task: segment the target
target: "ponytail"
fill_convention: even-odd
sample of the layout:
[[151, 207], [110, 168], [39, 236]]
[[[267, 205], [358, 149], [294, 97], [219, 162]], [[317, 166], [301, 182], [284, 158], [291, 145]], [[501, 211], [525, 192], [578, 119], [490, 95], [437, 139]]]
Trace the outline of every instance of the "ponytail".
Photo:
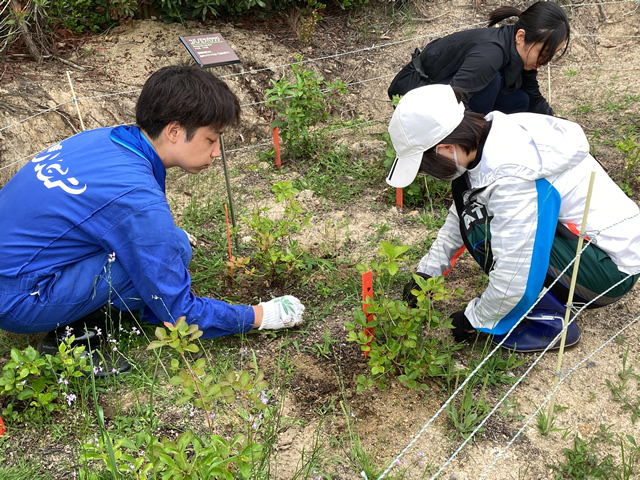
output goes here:
[[510, 17], [516, 16], [519, 17], [523, 13], [515, 7], [507, 6], [502, 6], [492, 11], [489, 15], [489, 19], [490, 21], [488, 25], [490, 27]]

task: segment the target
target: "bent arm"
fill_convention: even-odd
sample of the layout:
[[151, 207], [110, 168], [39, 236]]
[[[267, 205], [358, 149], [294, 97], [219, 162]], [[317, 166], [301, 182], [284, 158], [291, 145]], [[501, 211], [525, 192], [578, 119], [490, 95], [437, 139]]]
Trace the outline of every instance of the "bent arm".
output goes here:
[[247, 305], [233, 305], [207, 297], [198, 297], [191, 292], [191, 282], [190, 275], [181, 258], [177, 232], [167, 204], [161, 201], [145, 206], [127, 215], [112, 226], [103, 236], [104, 248], [117, 254], [117, 259], [128, 274], [141, 298], [159, 320], [173, 323], [180, 316], [186, 316], [187, 322], [197, 324], [207, 338], [245, 332], [253, 328], [256, 317], [254, 308]]
[[452, 205], [449, 210], [445, 223], [440, 229], [436, 238], [428, 253], [421, 260], [416, 271], [420, 273], [424, 273], [432, 277], [441, 276], [452, 267], [452, 260], [457, 252], [464, 246], [460, 232], [459, 219], [454, 205]]
[[523, 71], [522, 76], [522, 89], [529, 97], [530, 102], [529, 105], [529, 112], [543, 114], [553, 116], [554, 112], [540, 91], [537, 76], [537, 71]]

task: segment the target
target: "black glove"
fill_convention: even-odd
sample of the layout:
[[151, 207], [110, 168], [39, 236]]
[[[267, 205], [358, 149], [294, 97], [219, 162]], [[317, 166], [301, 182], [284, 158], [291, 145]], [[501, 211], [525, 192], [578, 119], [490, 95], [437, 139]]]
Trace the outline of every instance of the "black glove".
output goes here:
[[[405, 286], [403, 292], [403, 300], [407, 303], [409, 307], [413, 308], [417, 306], [417, 297], [411, 293], [412, 290], [420, 288], [419, 287], [416, 282], [412, 275], [411, 279]], [[420, 276], [426, 280], [433, 277], [424, 273], [416, 272], [416, 275]]]
[[452, 314], [450, 317], [452, 320], [452, 324], [454, 327], [452, 334], [456, 342], [459, 343], [469, 339], [473, 337], [476, 333], [476, 331], [465, 316], [464, 311], [461, 310]]

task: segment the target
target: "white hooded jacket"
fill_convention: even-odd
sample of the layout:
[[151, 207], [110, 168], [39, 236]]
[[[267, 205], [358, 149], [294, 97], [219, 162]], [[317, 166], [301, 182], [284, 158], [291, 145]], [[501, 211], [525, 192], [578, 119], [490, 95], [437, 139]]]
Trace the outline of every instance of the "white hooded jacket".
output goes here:
[[[464, 194], [464, 205], [470, 204], [462, 220], [466, 223], [485, 221], [490, 227], [493, 264], [489, 277], [489, 285], [483, 294], [468, 304], [465, 313], [471, 324], [479, 330], [491, 332], [502, 319], [518, 306], [532, 306], [540, 290], [529, 292], [526, 285], [546, 272], [549, 258], [542, 258], [543, 244], [548, 243], [558, 222], [577, 232], [582, 222], [591, 172], [595, 172], [593, 191], [587, 219], [586, 234], [597, 246], [609, 255], [620, 271], [626, 274], [640, 274], [640, 212], [637, 205], [625, 195], [590, 154], [588, 141], [580, 126], [570, 121], [532, 113], [505, 114], [493, 112], [484, 117], [493, 123], [478, 165], [467, 172], [472, 188]], [[460, 231], [460, 219], [453, 205], [446, 220], [429, 252], [421, 261], [417, 271], [438, 277], [451, 268], [454, 255], [464, 244]], [[538, 272], [543, 264], [545, 272]]]

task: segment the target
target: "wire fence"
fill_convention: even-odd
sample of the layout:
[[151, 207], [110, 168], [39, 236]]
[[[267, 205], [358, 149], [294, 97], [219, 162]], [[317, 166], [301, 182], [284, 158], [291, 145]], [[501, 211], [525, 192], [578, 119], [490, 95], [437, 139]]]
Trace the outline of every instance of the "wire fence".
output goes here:
[[[535, 307], [546, 292], [552, 289], [553, 287], [574, 264], [578, 258], [577, 254], [570, 263], [558, 274], [556, 278], [540, 295], [528, 311], [523, 314], [500, 342], [496, 343], [492, 351], [488, 353], [476, 367], [423, 426], [407, 445], [388, 466], [378, 478], [378, 480], [385, 478], [394, 467], [399, 464], [401, 460], [446, 408], [471, 381], [482, 368], [500, 349], [509, 336]], [[533, 369], [547, 352], [553, 347], [562, 335], [561, 331], [549, 344], [527, 370], [518, 378], [514, 384], [489, 413], [437, 471], [432, 478], [436, 478], [455, 458], [496, 411], [504, 401], [526, 377]], [[587, 307], [630, 278], [631, 274], [627, 276], [594, 298], [574, 313], [570, 323], [574, 322]], [[624, 218], [599, 231], [585, 244], [579, 254], [581, 254], [592, 244], [597, 243], [597, 237], [607, 230], [617, 226], [622, 223], [640, 216], [640, 212], [634, 215]], [[569, 328], [567, 324], [563, 330]], [[367, 477], [363, 471], [363, 477]], [[597, 351], [602, 350], [600, 346]]]

